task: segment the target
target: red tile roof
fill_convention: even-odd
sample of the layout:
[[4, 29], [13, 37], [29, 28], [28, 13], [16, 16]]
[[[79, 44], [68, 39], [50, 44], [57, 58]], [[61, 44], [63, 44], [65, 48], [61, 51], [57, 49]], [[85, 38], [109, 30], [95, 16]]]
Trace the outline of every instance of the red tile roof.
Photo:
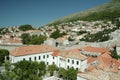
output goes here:
[[59, 50], [57, 50], [53, 52], [52, 56], [58, 56], [59, 52]]
[[117, 60], [112, 58], [109, 54], [104, 54], [98, 57], [98, 61], [101, 63], [98, 65], [98, 69], [99, 68], [103, 70], [108, 70], [114, 72], [118, 72], [118, 69], [120, 65], [120, 61]]
[[22, 43], [22, 41], [18, 39], [9, 38], [8, 41], [10, 43]]
[[88, 56], [87, 63], [89, 63], [93, 62], [97, 60], [97, 58], [89, 57]]
[[33, 45], [31, 46], [24, 46], [17, 48], [14, 50], [10, 51], [10, 54], [14, 56], [21, 56], [34, 54], [40, 53], [38, 54], [42, 53], [49, 52], [53, 51], [58, 50], [58, 49], [52, 46], [48, 45]]
[[110, 50], [106, 48], [102, 48], [96, 47], [86, 46], [88, 47], [85, 47], [81, 50], [83, 51], [92, 52], [96, 52], [100, 53], [109, 52]]
[[87, 57], [81, 54], [79, 49], [71, 49], [73, 50], [68, 50], [60, 51], [56, 51], [51, 55], [56, 56], [62, 56], [64, 58], [72, 58], [79, 59], [83, 60], [87, 58]]

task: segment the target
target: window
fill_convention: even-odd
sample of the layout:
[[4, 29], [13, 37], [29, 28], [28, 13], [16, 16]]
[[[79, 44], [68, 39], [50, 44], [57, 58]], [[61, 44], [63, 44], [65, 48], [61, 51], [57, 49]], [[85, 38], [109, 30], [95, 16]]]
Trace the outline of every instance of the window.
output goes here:
[[53, 58], [54, 60], [54, 55]]
[[36, 57], [34, 57], [35, 62], [36, 61]]
[[69, 66], [67, 66], [67, 69], [69, 69]]
[[77, 61], [76, 64], [79, 65], [79, 61]]
[[49, 62], [47, 62], [47, 65], [49, 65]]
[[74, 60], [72, 60], [72, 64], [74, 64]]
[[23, 58], [23, 61], [25, 61], [25, 58]]
[[29, 61], [31, 61], [31, 57], [30, 56]]
[[41, 56], [39, 56], [39, 61], [41, 58]]
[[70, 62], [69, 58], [68, 60], [68, 64]]
[[47, 55], [47, 58], [49, 58], [49, 55]]
[[78, 68], [75, 69], [78, 71]]
[[43, 59], [45, 59], [45, 55], [43, 55]]

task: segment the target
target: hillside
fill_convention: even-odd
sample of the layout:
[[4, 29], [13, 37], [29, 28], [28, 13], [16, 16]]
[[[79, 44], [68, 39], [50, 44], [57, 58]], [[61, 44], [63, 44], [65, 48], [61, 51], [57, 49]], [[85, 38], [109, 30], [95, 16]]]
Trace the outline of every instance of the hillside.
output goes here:
[[98, 6], [94, 8], [81, 12], [76, 13], [62, 18], [60, 19], [58, 19], [48, 24], [49, 25], [56, 25], [62, 23], [71, 22], [79, 20], [89, 21], [102, 20], [114, 20], [116, 18], [120, 17], [120, 0], [112, 0], [111, 2], [104, 4], [100, 6]]

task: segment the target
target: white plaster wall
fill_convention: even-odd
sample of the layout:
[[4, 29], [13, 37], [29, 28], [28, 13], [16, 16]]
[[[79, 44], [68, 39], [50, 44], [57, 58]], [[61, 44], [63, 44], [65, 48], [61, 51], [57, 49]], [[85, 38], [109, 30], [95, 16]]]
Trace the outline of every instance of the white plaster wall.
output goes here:
[[66, 60], [64, 60], [60, 55], [59, 58], [59, 67], [67, 69], [66, 68]]
[[120, 47], [116, 47], [116, 51], [119, 56], [120, 54]]
[[[67, 69], [67, 67], [68, 65], [70, 69], [71, 68], [73, 67], [74, 69], [78, 68], [78, 70], [84, 72], [87, 67], [87, 60], [82, 61], [78, 59], [69, 58], [67, 58], [65, 59], [60, 56], [53, 57], [51, 54], [54, 52], [47, 52], [45, 53], [41, 53], [29, 55], [23, 56], [13, 57], [15, 56], [10, 55], [10, 59], [11, 63], [15, 63], [19, 61], [20, 61], [24, 60], [22, 59], [29, 60], [30, 57], [32, 61], [38, 61], [38, 62], [43, 61], [46, 63], [44, 64], [52, 65], [54, 63], [56, 66], [61, 67]], [[74, 60], [74, 64], [72, 64], [72, 60]], [[79, 63], [80, 64], [77, 64], [77, 60]], [[68, 59], [69, 59], [69, 63], [68, 64]], [[45, 56], [45, 58], [42, 57]], [[40, 55], [40, 60], [39, 58]], [[36, 56], [36, 60], [35, 59]], [[48, 56], [50, 57], [47, 57]]]
[[[21, 56], [16, 57], [12, 56], [9, 57], [13, 60], [10, 62], [15, 63], [19, 61], [22, 61], [25, 57], [25, 60], [29, 60], [30, 57], [32, 61], [35, 61], [35, 57], [36, 57], [36, 61], [41, 62], [39, 61], [44, 61], [45, 63], [49, 62], [51, 65], [52, 61], [52, 57], [51, 59], [52, 56], [50, 55], [54, 52], [48, 52], [44, 53], [41, 53], [29, 55]], [[47, 59], [47, 54], [49, 57]], [[45, 58], [42, 57], [45, 56]], [[40, 55], [40, 60], [39, 58]]]
[[84, 72], [87, 67], [87, 59], [81, 62], [81, 66], [80, 71], [83, 72]]
[[[66, 66], [70, 66], [68, 67], [71, 68], [73, 67], [75, 70], [76, 68], [80, 69], [81, 64], [81, 60], [77, 59], [73, 59], [71, 58], [67, 58], [66, 62]], [[72, 64], [72, 59], [74, 62], [74, 64]], [[77, 60], [78, 62], [80, 64], [77, 64]], [[68, 60], [68, 59], [69, 59], [69, 63]]]

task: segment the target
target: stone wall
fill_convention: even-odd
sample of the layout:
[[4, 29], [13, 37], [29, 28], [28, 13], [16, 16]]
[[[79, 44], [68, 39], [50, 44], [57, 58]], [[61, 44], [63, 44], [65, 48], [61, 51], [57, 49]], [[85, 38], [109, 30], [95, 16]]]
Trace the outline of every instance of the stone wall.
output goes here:
[[17, 48], [24, 45], [14, 45], [4, 44], [0, 44], [0, 49], [6, 49], [10, 51], [11, 50], [15, 50], [13, 49]]

